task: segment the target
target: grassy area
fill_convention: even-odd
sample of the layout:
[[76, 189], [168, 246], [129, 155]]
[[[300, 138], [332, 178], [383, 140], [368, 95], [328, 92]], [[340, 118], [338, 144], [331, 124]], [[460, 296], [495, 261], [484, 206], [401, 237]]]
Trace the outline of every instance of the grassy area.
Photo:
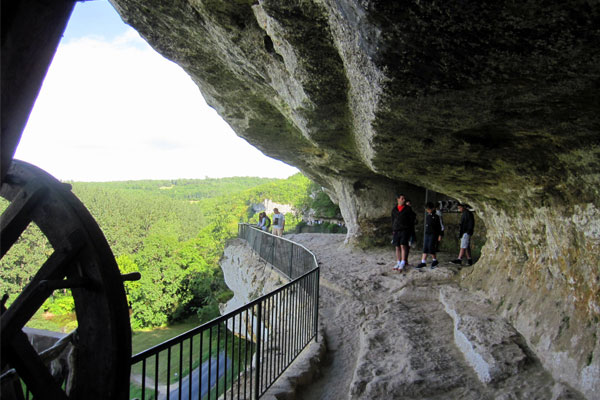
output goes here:
[[198, 326], [201, 324], [197, 317], [191, 317], [186, 320], [164, 327], [134, 331], [132, 335], [132, 354], [136, 354], [142, 351], [152, 347]]
[[[213, 330], [212, 341], [208, 331], [204, 333], [202, 340], [202, 348], [200, 348], [200, 336], [194, 336], [192, 350], [188, 339], [181, 345], [174, 346], [169, 353], [165, 350], [159, 354], [159, 365], [158, 378], [161, 385], [166, 384], [169, 367], [167, 361], [170, 357], [170, 374], [169, 379], [171, 384], [176, 383], [180, 376], [184, 377], [188, 375], [190, 370], [190, 356], [192, 370], [209, 358], [209, 354], [214, 357], [224, 348], [224, 337], [225, 327], [221, 326], [219, 343], [217, 343], [216, 326]], [[136, 354], [188, 331], [200, 325], [200, 320], [196, 317], [191, 317], [186, 320], [166, 327], [133, 331], [132, 336], [132, 354]], [[74, 314], [59, 316], [54, 316], [38, 311], [27, 325], [34, 328], [55, 331], [69, 332], [75, 328], [77, 321]], [[240, 363], [244, 364], [246, 349], [246, 342], [236, 337], [232, 339], [231, 332], [228, 331], [227, 343], [229, 359], [234, 361], [234, 377], [237, 373]], [[146, 376], [154, 380], [155, 373], [155, 358], [153, 357], [148, 360], [146, 367]], [[131, 398], [141, 397], [141, 386], [132, 383], [131, 388]], [[142, 363], [132, 366], [132, 373], [142, 375]], [[146, 398], [150, 399], [154, 398], [154, 391], [147, 387]], [[223, 393], [224, 387], [223, 377], [219, 381], [219, 392]], [[227, 386], [231, 385], [231, 370], [229, 370]], [[179, 368], [180, 352], [182, 361], [182, 369]], [[231, 349], [233, 339], [234, 349]], [[239, 354], [242, 360], [238, 360]]]
[[[134, 331], [132, 335], [132, 354], [136, 354], [151, 347], [196, 327], [201, 324], [197, 317], [191, 317], [185, 321], [176, 323], [169, 326], [143, 330]], [[62, 315], [54, 315], [46, 313], [39, 309], [26, 325], [27, 327], [66, 333], [70, 332], [77, 327], [77, 321], [75, 313], [71, 313]]]
[[26, 326], [30, 328], [39, 329], [67, 333], [73, 331], [77, 326], [77, 321], [75, 313], [71, 313], [57, 316], [45, 312], [40, 308], [27, 323]]
[[[130, 389], [129, 398], [132, 399], [142, 399], [142, 391], [140, 386], [138, 385], [132, 384], [130, 385]], [[147, 400], [155, 400], [156, 398], [155, 391], [149, 388], [146, 388], [144, 395], [144, 399]]]
[[[168, 371], [170, 371], [169, 379], [171, 384], [175, 382], [181, 377], [188, 376], [190, 369], [190, 356], [191, 358], [191, 369], [194, 369], [209, 358], [209, 354], [214, 357], [225, 347], [224, 338], [225, 327], [221, 325], [219, 342], [217, 342], [216, 326], [213, 330], [212, 337], [208, 331], [204, 332], [202, 339], [202, 348], [200, 348], [200, 335], [194, 336], [191, 349], [189, 339], [184, 341], [182, 345], [177, 345], [171, 348], [170, 353], [166, 350], [159, 352], [158, 377], [160, 384], [166, 384]], [[194, 328], [198, 325], [196, 318], [161, 329], [155, 329], [151, 331], [140, 331], [134, 332], [132, 343], [135, 354]], [[237, 363], [238, 349], [241, 345], [241, 355], [243, 363], [246, 342], [237, 338], [233, 338], [234, 348], [232, 353], [232, 337], [231, 332], [227, 331], [227, 351], [229, 358]], [[146, 371], [146, 376], [154, 378], [156, 374], [156, 358], [152, 357], [147, 360]], [[142, 363], [132, 365], [132, 373], [142, 375]], [[179, 363], [180, 358], [182, 363], [180, 370]], [[170, 359], [170, 369], [168, 364]]]

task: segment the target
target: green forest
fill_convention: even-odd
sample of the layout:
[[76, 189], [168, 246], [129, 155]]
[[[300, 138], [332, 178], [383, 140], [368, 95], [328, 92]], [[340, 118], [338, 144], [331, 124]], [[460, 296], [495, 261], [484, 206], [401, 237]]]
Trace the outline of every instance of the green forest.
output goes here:
[[[133, 330], [162, 326], [196, 315], [204, 322], [218, 316], [218, 304], [227, 300], [232, 294], [225, 285], [219, 263], [227, 239], [237, 236], [239, 222], [257, 223], [257, 216], [251, 206], [268, 199], [281, 204], [291, 204], [298, 211], [297, 215], [286, 214], [286, 231], [293, 230], [301, 220], [301, 210], [314, 206], [321, 209], [336, 208], [331, 202], [323, 201], [322, 195], [314, 196], [321, 189], [300, 173], [284, 179], [246, 178], [156, 180], [90, 183], [70, 182], [73, 192], [84, 204], [97, 221], [109, 243], [122, 273], [140, 272], [142, 277], [139, 281], [124, 283], [131, 309], [131, 322]], [[32, 224], [2, 260], [0, 271], [0, 283], [12, 302], [53, 250], [39, 229]], [[55, 292], [46, 302], [40, 311], [60, 321], [63, 326], [76, 323], [73, 318], [73, 301], [69, 293]], [[9, 204], [4, 199], [0, 199], [2, 211]]]

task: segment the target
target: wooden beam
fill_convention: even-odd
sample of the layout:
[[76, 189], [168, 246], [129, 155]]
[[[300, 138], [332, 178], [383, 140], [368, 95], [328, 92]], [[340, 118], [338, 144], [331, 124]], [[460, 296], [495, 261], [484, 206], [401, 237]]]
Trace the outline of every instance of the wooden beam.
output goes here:
[[30, 114], [58, 45], [75, 4], [75, 0], [1, 0], [1, 97], [0, 177], [3, 182]]

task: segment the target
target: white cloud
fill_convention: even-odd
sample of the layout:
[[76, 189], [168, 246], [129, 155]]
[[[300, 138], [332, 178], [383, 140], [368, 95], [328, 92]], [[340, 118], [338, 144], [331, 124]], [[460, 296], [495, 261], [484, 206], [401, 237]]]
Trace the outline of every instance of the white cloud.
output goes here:
[[17, 150], [16, 158], [31, 162], [62, 180], [97, 181], [134, 179], [155, 179], [248, 176], [286, 177], [296, 172], [295, 168], [267, 157], [236, 135], [214, 110], [207, 106], [197, 87], [181, 68], [153, 51], [132, 29], [110, 43], [99, 37], [86, 37], [60, 44]]

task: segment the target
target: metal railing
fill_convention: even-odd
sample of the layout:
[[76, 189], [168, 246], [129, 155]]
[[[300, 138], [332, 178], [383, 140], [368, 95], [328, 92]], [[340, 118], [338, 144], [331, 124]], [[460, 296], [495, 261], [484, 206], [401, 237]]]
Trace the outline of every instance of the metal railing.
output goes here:
[[220, 399], [259, 399], [275, 381], [317, 334], [319, 293], [319, 268], [314, 255], [301, 245], [259, 230], [246, 224], [240, 224], [238, 236], [246, 240], [257, 253], [291, 280], [285, 285], [229, 313], [133, 356], [132, 361], [130, 399], [196, 399], [201, 400]]
[[303, 246], [284, 238], [273, 235], [263, 231], [249, 224], [238, 224], [238, 237], [245, 239], [248, 243], [261, 258], [270, 264], [290, 280], [292, 280], [318, 267], [315, 256]]

